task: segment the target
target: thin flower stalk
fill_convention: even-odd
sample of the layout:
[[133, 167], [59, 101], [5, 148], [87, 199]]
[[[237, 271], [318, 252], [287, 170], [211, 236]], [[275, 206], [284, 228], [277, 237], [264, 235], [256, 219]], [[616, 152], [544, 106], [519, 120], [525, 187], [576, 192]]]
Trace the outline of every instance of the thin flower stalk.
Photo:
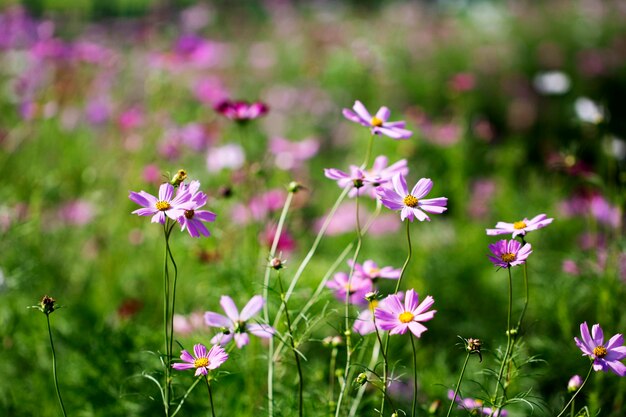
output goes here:
[[[348, 384], [347, 383], [350, 379], [352, 352], [350, 313], [350, 291], [346, 290], [344, 305], [345, 323], [344, 321], [345, 331], [344, 330], [346, 346], [346, 362], [344, 372], [344, 383], [341, 387], [338, 399], [335, 413], [335, 417], [338, 417], [341, 409], [342, 402], [346, 392]], [[356, 246], [352, 260], [353, 260], [348, 279], [347, 288], [350, 289], [354, 273], [355, 268], [362, 245], [362, 232], [360, 223], [359, 208], [359, 194], [357, 189], [356, 202], [356, 223], [357, 241]]]
[[205, 375], [204, 378], [206, 382], [209, 398], [210, 402], [211, 412], [212, 417], [215, 417], [215, 408], [214, 406], [212, 392], [210, 384], [208, 377], [208, 375]]
[[414, 339], [414, 335], [409, 332], [409, 337], [411, 341], [411, 344], [413, 356], [413, 374], [414, 378], [413, 385], [413, 393], [412, 412], [411, 417], [415, 417], [416, 413], [417, 396], [418, 392], [417, 389], [418, 385], [417, 383], [418, 379], [417, 374], [417, 362], [415, 344]]
[[[349, 417], [353, 417], [356, 415], [357, 411], [366, 389], [366, 385], [362, 385], [359, 389], [351, 406], [349, 414]], [[378, 357], [381, 352], [381, 345], [375, 344], [372, 350], [372, 353], [368, 368], [372, 370], [378, 361]], [[393, 409], [395, 410], [395, 408], [390, 398], [389, 397], [389, 401]]]
[[53, 341], [51, 328], [49, 315], [50, 314], [46, 313], [47, 325], [49, 336], [50, 343], [52, 354], [52, 358], [53, 374], [56, 392], [59, 403], [64, 417], [67, 417], [67, 415], [61, 395], [58, 381], [57, 368], [56, 358], [56, 354]]
[[171, 415], [171, 417], [175, 417], [178, 413], [182, 407], [186, 400], [189, 395], [200, 381], [200, 380], [204, 378], [198, 377], [185, 393], [179, 402], [178, 405], [174, 411]]
[[[169, 238], [176, 223], [167, 218], [163, 225], [165, 244], [164, 275], [164, 334], [166, 354], [164, 366], [165, 366], [164, 378], [165, 378], [163, 398], [165, 415], [169, 417], [170, 405], [171, 407], [172, 382], [170, 378], [173, 347], [173, 319], [174, 315], [176, 286], [178, 271], [169, 243]], [[174, 269], [174, 275], [173, 282], [170, 278], [169, 263], [171, 262]]]
[[293, 352], [298, 373], [299, 384], [298, 395], [299, 400], [298, 415], [301, 417], [303, 416], [303, 400], [304, 380], [300, 358], [300, 354], [297, 350], [294, 334], [287, 303], [285, 299], [280, 270], [277, 273], [277, 278], [280, 292], [281, 300], [284, 306], [285, 315], [289, 340], [290, 340], [291, 347]]
[[593, 369], [593, 361], [586, 376], [583, 382], [568, 402], [564, 407], [563, 410], [555, 417], [560, 417], [564, 415], [569, 407], [572, 405], [576, 397], [583, 388], [589, 377]]
[[[498, 402], [498, 393], [501, 385], [505, 367], [507, 366], [507, 362], [512, 352], [511, 315], [512, 317], [512, 281], [511, 268], [507, 267], [509, 286], [508, 295], [508, 304], [507, 327], [506, 336], [507, 334], [507, 344], [504, 356], [502, 360], [498, 376], [496, 383], [495, 392], [492, 400], [499, 403], [493, 409], [490, 417], [494, 415], [500, 415], [500, 411], [503, 405], [502, 402]], [[502, 386], [503, 394], [503, 398], [506, 397], [506, 386]]]
[[[350, 190], [350, 188], [346, 187], [336, 200], [330, 212], [326, 218], [320, 229], [312, 246], [300, 265], [299, 266], [285, 294], [285, 300], [288, 302], [301, 276], [317, 249], [336, 211]], [[273, 327], [276, 327], [281, 319], [284, 308], [281, 304], [274, 320]]]
[[[284, 224], [286, 220], [288, 211], [292, 201], [295, 190], [291, 189], [286, 198], [278, 223], [270, 251], [269, 258], [272, 259], [276, 256], [276, 252]], [[267, 381], [268, 389], [267, 393], [268, 397], [268, 416], [273, 417], [273, 384], [274, 362], [273, 358], [274, 348], [274, 339], [270, 337], [268, 351], [268, 370]], [[263, 296], [265, 300], [269, 300], [269, 293], [270, 268], [266, 268], [264, 276]], [[269, 303], [266, 302], [263, 309], [264, 319], [266, 323], [269, 323]]]
[[[410, 261], [412, 256], [412, 248], [410, 232], [410, 226], [411, 222], [406, 222], [406, 233], [408, 248], [407, 256], [403, 265], [401, 271], [400, 275], [396, 283], [394, 294], [398, 293], [402, 279]], [[386, 392], [388, 384], [387, 382], [388, 378], [388, 367], [387, 354], [389, 346], [389, 337], [387, 337], [385, 341], [385, 345], [383, 351], [383, 356], [384, 360], [383, 367], [383, 397], [381, 401], [380, 414], [382, 416], [384, 411], [384, 407]]]
[[455, 389], [446, 417], [449, 417], [457, 398], [460, 388], [465, 371], [470, 357], [471, 353], [469, 350], [464, 361], [459, 378], [455, 387]]

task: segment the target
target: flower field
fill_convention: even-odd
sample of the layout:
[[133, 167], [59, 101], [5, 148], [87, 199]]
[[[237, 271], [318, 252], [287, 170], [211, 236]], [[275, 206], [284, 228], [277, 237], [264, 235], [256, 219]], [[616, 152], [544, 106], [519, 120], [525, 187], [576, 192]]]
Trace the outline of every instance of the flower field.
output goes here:
[[596, 416], [626, 416], [626, 312], [626, 240], [623, 235], [626, 194], [626, 7], [622, 1], [478, 2], [316, 2], [263, 1], [219, 2], [82, 1], [49, 0], [0, 3], [0, 249], [0, 416], [345, 416]]

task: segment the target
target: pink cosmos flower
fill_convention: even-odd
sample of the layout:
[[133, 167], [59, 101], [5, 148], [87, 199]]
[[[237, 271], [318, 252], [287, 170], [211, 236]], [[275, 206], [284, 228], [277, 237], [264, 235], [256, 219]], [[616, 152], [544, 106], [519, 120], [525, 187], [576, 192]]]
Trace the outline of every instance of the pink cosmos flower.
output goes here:
[[317, 154], [320, 145], [318, 140], [310, 138], [297, 142], [293, 142], [283, 138], [275, 137], [270, 140], [269, 148], [275, 159], [275, 163], [278, 168], [285, 170], [297, 169], [301, 167], [303, 162], [311, 158]]
[[349, 174], [338, 169], [332, 168], [324, 169], [324, 175], [328, 178], [337, 181], [338, 186], [341, 188], [345, 188], [351, 186], [353, 187], [348, 196], [353, 197], [357, 195], [358, 190], [367, 186], [371, 187], [371, 183], [375, 183], [376, 179], [368, 177], [368, 173], [364, 170], [355, 165], [351, 165]]
[[532, 252], [531, 245], [527, 243], [522, 246], [522, 244], [516, 240], [501, 240], [497, 242], [489, 245], [489, 249], [495, 256], [489, 256], [490, 261], [496, 266], [503, 268], [510, 268], [511, 266], [515, 266], [523, 264]]
[[[454, 401], [459, 404], [459, 409], [463, 409], [471, 413], [471, 416], [475, 414], [472, 412], [478, 412], [484, 415], [492, 415], [493, 409], [490, 407], [483, 407], [483, 400], [468, 398], [462, 398], [459, 394]], [[493, 414], [494, 416], [499, 417], [504, 417], [508, 415], [508, 412], [505, 410], [501, 410]], [[448, 392], [448, 397], [451, 401], [454, 397], [454, 391], [450, 390]]]
[[348, 265], [352, 268], [354, 264], [354, 273], [368, 279], [373, 280], [380, 278], [393, 279], [399, 279], [401, 273], [401, 269], [397, 269], [390, 266], [386, 266], [381, 268], [372, 260], [367, 260], [363, 262], [363, 264], [356, 263], [352, 260], [348, 260]]
[[428, 178], [424, 178], [420, 179], [409, 194], [404, 176], [399, 174], [392, 178], [393, 187], [387, 186], [383, 186], [376, 189], [376, 191], [383, 204], [391, 210], [400, 210], [402, 222], [407, 218], [412, 222], [415, 217], [420, 221], [430, 220], [429, 216], [424, 212], [440, 214], [447, 210], [447, 198], [443, 197], [428, 199], [422, 199], [432, 190], [433, 182]]
[[348, 274], [343, 272], [339, 272], [333, 275], [333, 279], [326, 283], [326, 287], [335, 291], [335, 297], [340, 301], [345, 301], [347, 292], [349, 295], [349, 302], [358, 305], [366, 304], [365, 295], [373, 290], [373, 285], [371, 280], [357, 274], [353, 274], [351, 281]]
[[353, 106], [353, 110], [343, 108], [343, 115], [348, 119], [354, 122], [370, 128], [372, 134], [382, 134], [393, 139], [407, 139], [412, 136], [412, 132], [403, 128], [405, 127], [405, 121], [388, 122], [390, 111], [387, 107], [381, 107], [378, 111], [375, 116], [371, 116], [369, 112], [361, 102], [357, 100]]
[[[384, 309], [388, 297], [381, 300], [373, 300], [368, 303], [368, 307], [360, 312], [353, 325], [353, 330], [361, 335], [369, 334], [375, 332], [376, 328], [374, 320], [374, 313], [377, 308], [381, 308]], [[404, 297], [404, 293], [399, 291], [396, 295], [400, 298], [401, 302]]]
[[395, 294], [388, 296], [385, 300], [384, 306], [379, 306], [374, 312], [375, 318], [378, 324], [381, 329], [390, 331], [390, 335], [399, 334], [404, 334], [409, 329], [418, 339], [427, 328], [421, 322], [431, 320], [436, 312], [436, 310], [432, 310], [428, 311], [434, 303], [433, 297], [427, 296], [420, 304], [418, 295], [412, 288], [406, 292], [405, 300], [403, 304], [399, 296]]
[[207, 195], [199, 190], [200, 185], [199, 181], [194, 180], [188, 185], [182, 183], [180, 186], [181, 191], [190, 194], [190, 200], [187, 204], [184, 211], [184, 215], [179, 217], [178, 220], [181, 226], [181, 231], [187, 230], [192, 237], [199, 237], [200, 235], [208, 237], [210, 233], [203, 222], [213, 222], [216, 218], [216, 214], [206, 210], [198, 210], [206, 204], [207, 200]]
[[206, 312], [204, 316], [206, 325], [222, 329], [223, 330], [211, 339], [211, 343], [216, 343], [224, 345], [234, 338], [237, 347], [241, 348], [249, 343], [249, 333], [262, 338], [271, 338], [275, 332], [274, 328], [266, 324], [252, 323], [247, 322], [260, 311], [264, 304], [264, 301], [260, 294], [252, 297], [240, 313], [233, 301], [229, 296], [221, 296], [220, 303], [226, 314], [226, 316], [213, 312]]
[[606, 372], [610, 370], [618, 376], [626, 376], [626, 366], [620, 361], [626, 358], [626, 346], [622, 346], [624, 341], [622, 334], [615, 334], [605, 345], [603, 331], [599, 324], [593, 325], [591, 335], [590, 335], [587, 323], [585, 322], [580, 325], [581, 339], [574, 338], [576, 345], [583, 351], [583, 356], [587, 356], [593, 359], [593, 370]]
[[542, 228], [553, 222], [553, 218], [547, 218], [547, 214], [540, 214], [531, 219], [524, 218], [524, 219], [513, 223], [499, 222], [496, 224], [495, 229], [486, 229], [487, 235], [498, 235], [511, 233], [513, 238], [519, 235], [524, 236], [528, 232]]
[[205, 346], [201, 344], [196, 344], [193, 349], [194, 351], [194, 356], [185, 350], [182, 350], [180, 359], [186, 363], [178, 363], [172, 364], [172, 368], [179, 370], [196, 369], [194, 376], [207, 375], [209, 370], [213, 370], [219, 367], [228, 359], [228, 355], [222, 347], [218, 345], [212, 346], [208, 353]]
[[350, 174], [334, 168], [324, 169], [325, 176], [330, 179], [336, 180], [339, 187], [344, 188], [349, 186], [353, 186], [349, 193], [349, 197], [355, 197], [359, 192], [359, 195], [368, 195], [372, 198], [376, 199], [376, 187], [386, 184], [396, 175], [404, 175], [408, 174], [407, 162], [404, 158], [389, 166], [387, 157], [383, 156], [378, 156], [374, 161], [372, 168], [368, 171], [354, 165], [350, 165]]
[[246, 101], [237, 101], [225, 100], [215, 106], [215, 110], [219, 113], [232, 120], [240, 122], [246, 122], [263, 116], [267, 113], [269, 109], [267, 105], [261, 102], [250, 103]]
[[175, 196], [174, 193], [174, 187], [168, 183], [163, 183], [159, 189], [158, 198], [144, 191], [130, 193], [129, 198], [136, 203], [143, 207], [132, 212], [132, 214], [136, 214], [140, 216], [153, 216], [150, 222], [164, 224], [166, 216], [176, 221], [183, 215], [190, 205], [187, 204], [192, 196], [183, 188], [179, 188]]

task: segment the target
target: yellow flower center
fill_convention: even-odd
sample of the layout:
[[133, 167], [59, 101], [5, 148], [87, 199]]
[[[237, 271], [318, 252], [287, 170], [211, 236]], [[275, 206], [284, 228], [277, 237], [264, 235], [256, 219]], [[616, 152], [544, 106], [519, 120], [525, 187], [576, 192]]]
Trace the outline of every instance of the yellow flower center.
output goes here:
[[373, 277], [377, 277], [380, 271], [380, 269], [378, 268], [371, 268], [369, 275]]
[[604, 358], [608, 353], [607, 349], [603, 346], [598, 346], [594, 348], [593, 353], [596, 358]]
[[157, 201], [155, 205], [158, 211], [166, 211], [170, 209], [171, 207], [171, 205], [166, 201]]
[[195, 359], [194, 363], [194, 367], [196, 368], [207, 367], [209, 364], [209, 359], [205, 357], [203, 357]]
[[195, 213], [194, 210], [185, 210], [184, 214], [185, 218], [190, 219], [192, 219], [193, 218]]
[[408, 207], [409, 207], [413, 208], [418, 206], [418, 204], [419, 200], [415, 197], [409, 194], [405, 198], [404, 196], [403, 203]]
[[523, 221], [516, 221], [518, 222], [514, 222], [513, 227], [517, 230], [523, 229], [527, 227], [527, 224]]
[[399, 315], [399, 318], [400, 322], [404, 323], [408, 323], [412, 321], [414, 317], [414, 315], [410, 312], [405, 311]]
[[509, 263], [515, 261], [516, 259], [516, 255], [512, 253], [505, 253], [501, 255], [502, 262], [503, 261]]
[[379, 118], [374, 116], [371, 121], [371, 125], [375, 127], [382, 127], [383, 125], [383, 121]]
[[371, 300], [369, 304], [369, 309], [372, 311], [374, 311], [378, 305], [379, 301], [377, 300]]

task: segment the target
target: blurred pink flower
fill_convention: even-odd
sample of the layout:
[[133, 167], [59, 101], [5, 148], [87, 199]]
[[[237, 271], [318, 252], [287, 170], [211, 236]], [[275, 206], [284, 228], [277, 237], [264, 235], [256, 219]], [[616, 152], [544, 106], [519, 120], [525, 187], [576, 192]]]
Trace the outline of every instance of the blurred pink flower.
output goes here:
[[158, 166], [154, 164], [150, 164], [145, 166], [142, 172], [142, 178], [144, 182], [152, 184], [160, 184], [164, 179]]
[[461, 93], [473, 90], [476, 84], [476, 82], [474, 74], [466, 72], [461, 72], [456, 74], [449, 80], [448, 85], [451, 90], [458, 93]]
[[[283, 228], [280, 235], [277, 246], [276, 250], [279, 252], [288, 253], [293, 252], [297, 247], [297, 243], [288, 231], [284, 228]], [[277, 227], [275, 224], [268, 224], [265, 228], [261, 233], [260, 239], [262, 244], [267, 248], [271, 248], [276, 233]]]
[[289, 170], [301, 168], [303, 162], [311, 158], [316, 155], [320, 145], [318, 140], [310, 138], [297, 142], [290, 141], [286, 139], [278, 137], [270, 139], [269, 148], [270, 152], [274, 155], [276, 166], [283, 170]]
[[217, 77], [208, 76], [200, 79], [201, 80], [196, 81], [192, 88], [195, 97], [202, 103], [213, 107], [226, 100], [229, 95], [229, 93]]
[[174, 314], [173, 320], [174, 332], [181, 335], [187, 335], [199, 329], [204, 329], [204, 317], [202, 312], [194, 312], [186, 316], [179, 314]]
[[488, 179], [479, 179], [474, 181], [471, 187], [469, 203], [468, 204], [468, 215], [474, 219], [483, 219], [489, 214], [492, 204], [493, 197], [497, 188], [494, 180]]
[[135, 106], [127, 109], [122, 112], [119, 117], [118, 122], [119, 125], [122, 130], [130, 130], [139, 127], [143, 125], [144, 119], [144, 115], [143, 110], [139, 107]]
[[92, 221], [95, 215], [95, 209], [93, 204], [89, 201], [77, 199], [66, 203], [59, 208], [58, 212], [58, 216], [61, 221], [69, 225], [80, 226], [86, 225]]
[[226, 144], [219, 147], [213, 147], [208, 150], [207, 157], [207, 168], [209, 172], [218, 172], [223, 169], [235, 170], [241, 168], [245, 161], [245, 155], [241, 146], [232, 143], [230, 144]]
[[568, 274], [573, 276], [577, 276], [580, 275], [580, 271], [578, 266], [574, 260], [569, 259], [565, 259], [562, 263], [562, 271]]
[[364, 305], [368, 303], [364, 296], [373, 290], [373, 285], [372, 280], [365, 277], [359, 274], [354, 273], [351, 279], [347, 273], [343, 272], [338, 272], [333, 275], [333, 278], [326, 283], [326, 287], [333, 290], [336, 299], [341, 302], [345, 302], [346, 294], [348, 294], [349, 302], [355, 305]]
[[248, 202], [235, 205], [232, 209], [232, 218], [235, 223], [242, 224], [246, 224], [252, 221], [264, 221], [268, 216], [282, 208], [286, 198], [286, 192], [281, 189], [272, 189], [262, 194], [252, 197]]

